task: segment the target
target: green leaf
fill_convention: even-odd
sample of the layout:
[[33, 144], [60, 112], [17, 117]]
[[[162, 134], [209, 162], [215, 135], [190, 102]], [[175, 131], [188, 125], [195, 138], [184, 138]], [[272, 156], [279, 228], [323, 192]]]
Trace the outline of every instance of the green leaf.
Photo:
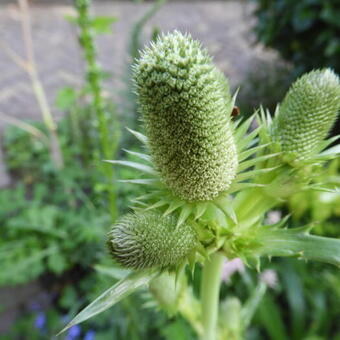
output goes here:
[[138, 288], [149, 283], [150, 281], [158, 275], [158, 270], [152, 269], [148, 269], [150, 270], [145, 270], [131, 273], [125, 278], [121, 280], [103, 293], [95, 300], [89, 305], [79, 313], [68, 323], [64, 329], [57, 334], [57, 336], [64, 332], [68, 329], [75, 325], [87, 320], [92, 317], [106, 310], [111, 307], [118, 302], [132, 293]]
[[192, 212], [193, 208], [191, 206], [187, 205], [185, 205], [182, 209], [179, 216], [177, 223], [177, 227], [184, 223], [189, 216]]
[[55, 103], [57, 107], [58, 108], [63, 111], [69, 110], [75, 103], [77, 99], [77, 94], [75, 90], [73, 88], [69, 87], [65, 87], [61, 89], [60, 89], [57, 94]]
[[64, 18], [66, 20], [70, 23], [73, 24], [77, 24], [78, 20], [78, 17], [77, 17], [73, 15], [65, 15]]
[[95, 265], [94, 268], [97, 271], [102, 274], [104, 274], [109, 276], [115, 279], [120, 280], [126, 277], [126, 276], [131, 272], [127, 269], [116, 267], [110, 267], [102, 265]]
[[139, 132], [131, 129], [129, 128], [126, 129], [132, 134], [141, 142], [146, 145], [148, 141], [146, 136]]
[[151, 157], [147, 154], [131, 151], [131, 150], [124, 149], [122, 150], [129, 154], [130, 154], [139, 158], [146, 161], [151, 162]]
[[295, 267], [293, 267], [293, 263], [287, 259], [280, 266], [282, 282], [283, 286], [284, 285], [291, 316], [292, 322], [293, 333], [295, 339], [301, 339], [303, 336], [305, 328], [305, 319], [308, 312], [306, 308], [306, 304], [304, 294], [304, 288], [302, 284], [301, 278]]
[[118, 182], [123, 183], [137, 184], [148, 185], [153, 184], [158, 182], [158, 180], [156, 179], [131, 179], [127, 180], [118, 180]]
[[336, 239], [312, 235], [308, 232], [311, 227], [306, 227], [296, 228], [290, 229], [262, 228], [262, 232], [257, 235], [257, 239], [261, 244], [257, 250], [258, 255], [263, 256], [293, 256], [308, 260], [313, 260], [332, 264], [340, 267], [340, 239]]
[[51, 254], [48, 258], [48, 266], [51, 271], [57, 274], [59, 274], [63, 272], [67, 266], [67, 263], [64, 256], [63, 257], [62, 253], [60, 249], [56, 252]]
[[117, 17], [105, 16], [98, 16], [93, 19], [91, 24], [92, 26], [92, 28], [96, 34], [100, 34], [111, 33], [111, 25], [119, 19]]
[[108, 163], [120, 165], [128, 167], [144, 172], [148, 174], [151, 174], [154, 175], [158, 173], [151, 167], [147, 165], [140, 163], [128, 161], [120, 160], [106, 160], [104, 161]]
[[266, 290], [266, 285], [262, 282], [260, 282], [257, 287], [253, 291], [251, 295], [245, 303], [241, 311], [242, 321], [243, 319], [243, 326], [247, 328], [250, 325], [251, 321], [255, 314], [265, 294]]
[[289, 339], [285, 328], [285, 324], [282, 317], [281, 310], [279, 309], [277, 304], [270, 295], [265, 295], [259, 309], [259, 316], [264, 327], [269, 336], [270, 339], [275, 340], [287, 340]]

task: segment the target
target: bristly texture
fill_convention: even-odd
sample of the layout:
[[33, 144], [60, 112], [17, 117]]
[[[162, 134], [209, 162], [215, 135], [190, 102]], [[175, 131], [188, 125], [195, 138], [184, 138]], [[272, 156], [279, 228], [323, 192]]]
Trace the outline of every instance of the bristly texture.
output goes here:
[[190, 35], [183, 35], [177, 31], [163, 36], [143, 52], [134, 69], [134, 73], [140, 108], [142, 112], [152, 160], [162, 179], [175, 195], [185, 200], [190, 201], [213, 200], [220, 192], [228, 189], [235, 176], [237, 165], [237, 153], [230, 124], [230, 117], [234, 102], [229, 93], [228, 82], [221, 72], [217, 70], [206, 50], [202, 49], [200, 43], [192, 39]]
[[326, 138], [328, 133], [335, 121], [340, 108], [340, 87], [339, 78], [334, 72], [328, 69], [316, 70], [304, 75], [295, 82], [290, 89], [285, 97], [277, 115], [274, 121], [274, 128], [273, 133], [275, 138], [281, 146], [282, 151], [287, 160], [291, 162], [305, 160], [312, 156], [315, 150], [321, 141]]
[[198, 244], [196, 233], [192, 227], [186, 224], [181, 225], [176, 227], [176, 219], [172, 216], [161, 217], [162, 215], [148, 212], [144, 213], [128, 214], [122, 217], [113, 227], [109, 234], [108, 243], [110, 251], [114, 258], [125, 267], [136, 269], [149, 268], [170, 268], [175, 267], [180, 264], [197, 248]]

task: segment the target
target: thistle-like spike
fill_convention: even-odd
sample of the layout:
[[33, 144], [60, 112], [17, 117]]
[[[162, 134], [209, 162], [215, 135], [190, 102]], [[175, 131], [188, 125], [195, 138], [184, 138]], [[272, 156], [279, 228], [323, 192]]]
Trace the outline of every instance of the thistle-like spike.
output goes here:
[[217, 70], [206, 50], [202, 49], [200, 43], [192, 39], [190, 35], [183, 35], [176, 31], [170, 34], [163, 36], [143, 52], [134, 69], [134, 75], [140, 108], [142, 113], [151, 156], [163, 182], [169, 187], [176, 196], [190, 202], [214, 199], [221, 192], [228, 189], [236, 175], [237, 161], [237, 152], [232, 133], [231, 114], [234, 99], [230, 95], [228, 82], [221, 72]]
[[305, 160], [310, 158], [315, 154], [319, 144], [326, 138], [328, 133], [335, 121], [340, 108], [340, 85], [339, 78], [334, 72], [328, 69], [316, 70], [304, 75], [294, 83], [286, 95], [273, 122], [273, 137], [281, 146], [282, 151], [286, 161], [292, 164], [297, 161]]
[[180, 225], [176, 226], [176, 219], [172, 216], [168, 216], [164, 217], [158, 214], [149, 212], [145, 213], [128, 214], [122, 217], [112, 228], [108, 236], [108, 247], [114, 259], [125, 267], [136, 269], [151, 268], [165, 269], [180, 266], [191, 253], [195, 252], [199, 245], [196, 232], [190, 225], [184, 223]]

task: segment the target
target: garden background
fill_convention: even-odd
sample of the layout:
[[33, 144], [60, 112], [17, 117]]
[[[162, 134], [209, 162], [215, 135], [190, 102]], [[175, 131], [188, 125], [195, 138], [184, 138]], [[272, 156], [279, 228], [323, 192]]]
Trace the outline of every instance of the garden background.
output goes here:
[[[0, 188], [0, 339], [50, 339], [85, 305], [123, 275], [120, 268], [113, 270], [104, 240], [110, 224], [110, 214], [116, 216], [127, 210], [129, 199], [139, 191], [130, 185], [117, 184], [116, 178], [130, 178], [130, 171], [103, 166], [100, 160], [108, 157], [131, 160], [134, 156], [119, 151], [127, 147], [138, 150], [136, 141], [128, 136], [124, 127], [138, 128], [139, 121], [131, 76], [131, 65], [140, 48], [161, 33], [176, 30], [190, 33], [207, 47], [215, 62], [230, 80], [233, 91], [239, 88], [237, 103], [243, 117], [248, 116], [261, 104], [274, 112], [276, 102], [281, 101], [291, 81], [303, 72], [313, 68], [330, 67], [339, 72], [340, 48], [340, 1], [291, 1], [287, 0], [257, 1], [93, 1], [90, 7], [93, 19], [88, 25], [93, 33], [92, 65], [88, 54], [92, 47], [81, 38], [85, 28], [76, 23], [77, 12], [72, 1], [5, 1], [0, 3]], [[330, 266], [286, 259], [264, 263], [261, 274], [246, 269], [242, 263], [235, 262], [226, 267], [222, 295], [234, 297], [242, 301], [255, 292], [257, 281], [262, 279], [265, 271], [270, 278], [267, 292], [262, 298], [247, 334], [248, 339], [339, 339], [340, 291], [340, 278], [336, 269]], [[184, 319], [173, 317], [169, 320], [164, 312], [157, 313], [149, 307], [155, 304], [151, 295], [144, 290], [84, 325], [72, 327], [62, 339], [166, 339], [177, 340], [194, 338], [189, 326]], [[299, 195], [280, 211], [273, 211], [269, 218], [275, 219], [290, 210], [296, 224], [322, 221], [314, 230], [321, 235], [339, 237], [340, 196], [323, 193], [310, 196]], [[339, 183], [339, 160], [330, 165], [328, 175]], [[194, 283], [200, 273], [198, 269], [193, 278]], [[105, 108], [101, 117], [99, 108]]]

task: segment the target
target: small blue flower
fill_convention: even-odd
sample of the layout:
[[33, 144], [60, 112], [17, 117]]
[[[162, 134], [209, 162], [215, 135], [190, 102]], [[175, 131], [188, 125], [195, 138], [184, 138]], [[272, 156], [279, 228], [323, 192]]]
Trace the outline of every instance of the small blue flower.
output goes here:
[[85, 335], [83, 340], [94, 340], [95, 338], [95, 331], [93, 330], [89, 330]]
[[81, 332], [81, 327], [79, 325], [75, 325], [70, 328], [66, 337], [66, 340], [72, 340], [78, 338]]
[[41, 312], [39, 313], [38, 313], [35, 319], [34, 324], [36, 328], [42, 330], [44, 327], [46, 323], [46, 318], [45, 313]]

